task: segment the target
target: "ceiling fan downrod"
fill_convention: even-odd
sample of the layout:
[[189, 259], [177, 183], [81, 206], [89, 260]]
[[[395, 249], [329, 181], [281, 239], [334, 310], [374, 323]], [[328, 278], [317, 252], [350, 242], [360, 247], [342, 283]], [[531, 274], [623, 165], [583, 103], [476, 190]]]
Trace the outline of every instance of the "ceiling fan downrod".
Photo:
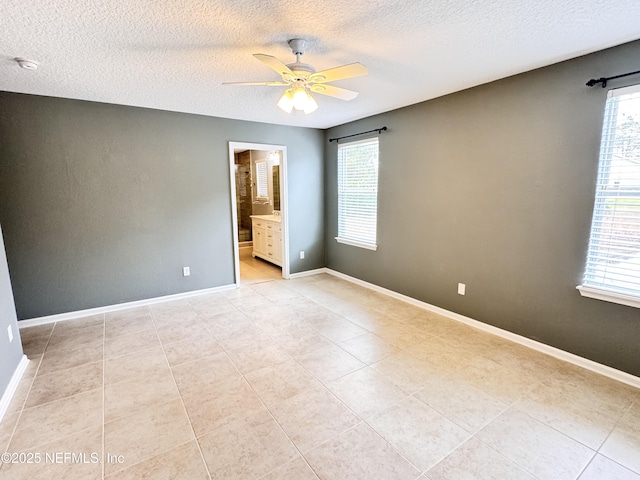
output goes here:
[[302, 39], [291, 39], [288, 43], [293, 53], [296, 57], [296, 63], [300, 63], [300, 56], [304, 54], [308, 46], [307, 40]]

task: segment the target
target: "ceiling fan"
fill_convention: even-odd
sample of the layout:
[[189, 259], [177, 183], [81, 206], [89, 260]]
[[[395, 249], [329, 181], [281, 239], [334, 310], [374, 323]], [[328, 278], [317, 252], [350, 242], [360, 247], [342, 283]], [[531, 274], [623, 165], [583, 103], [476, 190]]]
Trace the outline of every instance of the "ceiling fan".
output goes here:
[[281, 76], [282, 81], [250, 82], [234, 82], [222, 83], [226, 85], [271, 86], [283, 86], [288, 87], [276, 104], [287, 113], [291, 113], [292, 109], [301, 110], [308, 114], [316, 110], [318, 105], [309, 92], [335, 97], [344, 100], [351, 100], [357, 97], [358, 92], [326, 84], [329, 82], [366, 75], [368, 72], [366, 67], [358, 62], [316, 72], [314, 66], [300, 62], [300, 58], [304, 53], [307, 47], [307, 42], [303, 39], [291, 39], [288, 43], [296, 57], [296, 62], [286, 65], [276, 58], [265, 54], [253, 54], [256, 58], [275, 71]]

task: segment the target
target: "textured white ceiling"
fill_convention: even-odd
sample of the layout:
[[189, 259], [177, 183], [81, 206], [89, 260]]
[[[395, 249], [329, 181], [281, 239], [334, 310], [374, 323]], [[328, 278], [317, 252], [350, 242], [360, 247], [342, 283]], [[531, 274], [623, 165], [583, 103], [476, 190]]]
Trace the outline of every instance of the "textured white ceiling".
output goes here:
[[[418, 102], [573, 57], [640, 38], [640, 0], [432, 0], [391, 2], [387, 0], [270, 0], [0, 0], [0, 90], [81, 99], [280, 124], [325, 128]], [[282, 90], [275, 87], [223, 87], [222, 82], [278, 80], [277, 74], [252, 57], [253, 52], [274, 55], [287, 64], [294, 60], [286, 40], [298, 37], [307, 39], [311, 45], [302, 60], [320, 70], [358, 61], [369, 67], [369, 76], [340, 81], [334, 85], [359, 91], [359, 97], [349, 102], [314, 94], [320, 109], [309, 115], [284, 113], [275, 106]], [[19, 69], [13, 57], [26, 57], [40, 62], [38, 71]]]

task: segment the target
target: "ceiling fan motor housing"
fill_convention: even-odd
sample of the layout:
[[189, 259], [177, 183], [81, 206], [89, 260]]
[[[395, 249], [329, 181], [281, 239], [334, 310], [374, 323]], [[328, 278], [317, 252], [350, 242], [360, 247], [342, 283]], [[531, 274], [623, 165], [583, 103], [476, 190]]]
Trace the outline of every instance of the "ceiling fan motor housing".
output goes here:
[[291, 39], [288, 43], [294, 55], [303, 55], [307, 49], [308, 45], [307, 41], [303, 39]]
[[286, 65], [273, 56], [259, 53], [254, 54], [255, 57], [281, 76], [282, 81], [253, 82], [238, 82], [224, 83], [228, 85], [248, 85], [283, 86], [287, 88], [276, 105], [289, 114], [294, 109], [303, 110], [306, 115], [314, 111], [319, 107], [309, 92], [317, 93], [345, 100], [352, 100], [358, 96], [357, 92], [326, 84], [330, 82], [360, 76], [368, 74], [365, 66], [359, 63], [354, 63], [316, 72], [314, 66], [300, 62], [300, 58], [305, 52], [309, 44], [303, 39], [295, 38], [288, 41], [289, 46], [296, 57], [296, 62]]
[[288, 68], [297, 75], [296, 81], [304, 81], [312, 74], [316, 72], [315, 68], [311, 65], [300, 62], [300, 56], [304, 54], [308, 46], [308, 42], [306, 40], [297, 38], [298, 39], [291, 39], [288, 43], [294, 55], [296, 55], [296, 62], [287, 65]]
[[299, 62], [294, 62], [296, 63], [287, 64], [287, 67], [298, 76], [298, 80], [302, 80], [312, 74], [316, 72], [315, 68], [311, 65]]

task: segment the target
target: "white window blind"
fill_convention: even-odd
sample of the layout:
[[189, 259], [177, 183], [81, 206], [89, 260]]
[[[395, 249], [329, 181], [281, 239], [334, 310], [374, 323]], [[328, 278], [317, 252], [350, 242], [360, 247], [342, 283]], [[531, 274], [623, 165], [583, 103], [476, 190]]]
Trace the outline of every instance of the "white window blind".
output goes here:
[[339, 242], [375, 250], [376, 246], [377, 213], [378, 171], [378, 138], [346, 143], [338, 145], [338, 235], [335, 239]]
[[640, 85], [609, 91], [605, 109], [595, 199], [587, 261], [583, 282], [579, 289], [583, 295], [624, 304], [640, 307]]
[[268, 198], [267, 170], [267, 166], [266, 162], [256, 162], [256, 191], [257, 197], [262, 198]]

